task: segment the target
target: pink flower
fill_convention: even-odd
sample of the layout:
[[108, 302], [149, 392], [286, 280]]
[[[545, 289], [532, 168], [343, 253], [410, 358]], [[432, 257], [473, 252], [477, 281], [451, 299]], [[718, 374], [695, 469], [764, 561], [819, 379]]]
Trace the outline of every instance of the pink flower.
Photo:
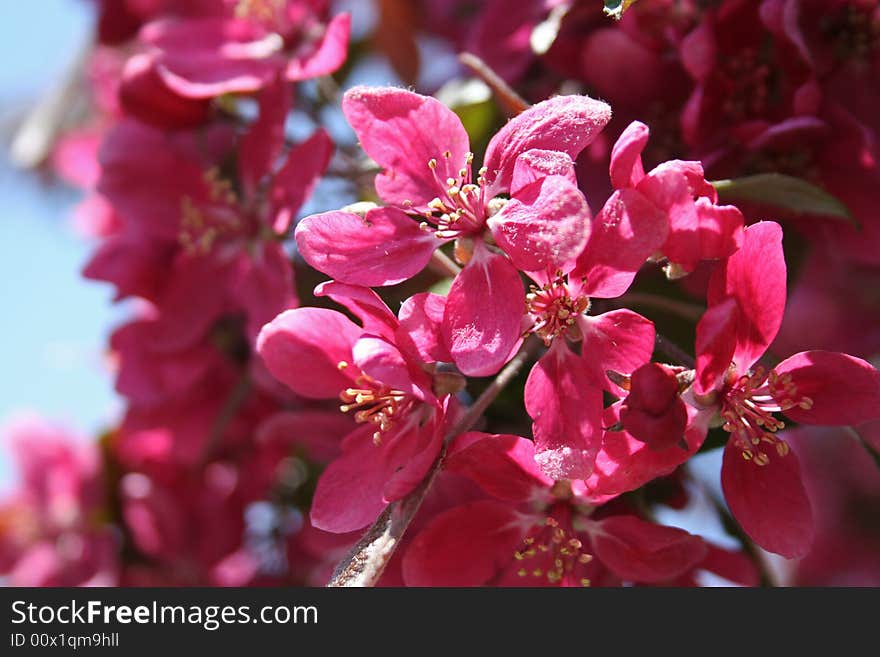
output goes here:
[[669, 217], [668, 237], [659, 250], [677, 270], [687, 273], [691, 272], [701, 260], [721, 259], [730, 255], [739, 248], [742, 239], [743, 219], [741, 212], [733, 205], [717, 206], [718, 197], [713, 187], [705, 179], [700, 162], [675, 160], [662, 163], [646, 174], [643, 167], [641, 156], [649, 137], [649, 129], [643, 124], [634, 121], [624, 131], [612, 150], [611, 161], [611, 181], [616, 191], [614, 195], [636, 222], [643, 213], [661, 211]]
[[[525, 406], [532, 418], [537, 457], [548, 477], [586, 480], [591, 475], [596, 455], [602, 444], [602, 390], [619, 395], [622, 389], [607, 377], [606, 370], [630, 372], [649, 360], [654, 347], [654, 328], [651, 322], [632, 311], [621, 309], [594, 316], [587, 315], [592, 298], [615, 298], [626, 291], [640, 267], [667, 240], [668, 214], [634, 191], [626, 189], [615, 193], [589, 225], [587, 242], [577, 258], [556, 268], [527, 272], [535, 282], [526, 298], [525, 336], [533, 332], [550, 347], [531, 371], [525, 387]], [[580, 343], [580, 356], [573, 353], [568, 343]], [[570, 166], [565, 172], [573, 179], [574, 173]]]
[[351, 414], [360, 426], [343, 439], [341, 456], [330, 464], [319, 479], [311, 512], [312, 525], [338, 534], [359, 529], [372, 522], [387, 504], [406, 495], [419, 484], [439, 453], [450, 399], [448, 391], [436, 390], [430, 364], [438, 348], [431, 312], [424, 309], [443, 301], [441, 296], [423, 294], [407, 300], [396, 318], [372, 290], [330, 281], [318, 287], [315, 294], [335, 299], [362, 320], [360, 327], [339, 312], [321, 308], [301, 308], [284, 312], [263, 328], [257, 340], [257, 349], [272, 375], [307, 399], [340, 399], [340, 411]]
[[145, 52], [133, 56], [126, 65], [121, 91], [121, 99], [127, 112], [146, 122], [166, 127], [189, 127], [203, 122], [211, 111], [209, 100], [228, 93], [255, 93], [271, 85], [279, 77], [288, 81], [298, 81], [332, 73], [341, 65], [347, 54], [350, 18], [349, 14], [340, 14], [325, 24], [324, 17], [314, 12], [308, 3], [291, 0], [282, 4], [240, 2], [234, 15], [160, 19], [147, 24], [139, 31], [139, 39], [146, 47]]
[[439, 514], [414, 538], [403, 559], [403, 576], [409, 586], [475, 586], [487, 584], [506, 586], [580, 586], [662, 582], [684, 574], [705, 558], [707, 547], [701, 539], [682, 530], [648, 523], [629, 512], [612, 513], [596, 507], [603, 501], [588, 496], [581, 481], [553, 481], [535, 467], [532, 442], [512, 435], [490, 435], [473, 432], [458, 437], [445, 464], [446, 471], [465, 476], [482, 487], [486, 499], [469, 502]]
[[746, 229], [742, 248], [713, 273], [708, 290], [708, 309], [697, 327], [697, 360], [694, 399], [697, 406], [716, 413], [725, 430], [732, 434], [725, 449], [721, 481], [731, 511], [746, 531], [760, 546], [788, 557], [802, 556], [808, 550], [813, 532], [811, 506], [802, 483], [797, 459], [777, 432], [786, 425], [773, 414], [781, 412], [798, 423], [826, 425], [855, 425], [880, 417], [880, 373], [866, 361], [845, 354], [823, 351], [809, 351], [795, 354], [770, 369], [754, 365], [777, 335], [784, 309], [786, 269], [782, 251], [780, 226], [772, 222], [761, 222]]
[[[297, 245], [304, 258], [313, 266], [341, 282], [371, 286], [396, 284], [423, 269], [437, 248], [454, 239], [456, 259], [466, 265], [449, 292], [443, 326], [444, 338], [454, 361], [465, 374], [477, 376], [495, 373], [517, 348], [520, 337], [516, 323], [522, 315], [522, 288], [517, 270], [557, 269], [574, 260], [584, 247], [589, 208], [575, 184], [571, 162], [610, 119], [610, 107], [584, 96], [561, 96], [539, 103], [510, 121], [490, 140], [481, 169], [474, 173], [468, 137], [457, 115], [434, 99], [399, 89], [356, 87], [346, 93], [342, 106], [364, 149], [383, 169], [376, 180], [376, 191], [389, 206], [368, 210], [363, 217], [343, 210], [307, 217], [296, 228]], [[491, 251], [483, 239], [491, 237], [507, 257]], [[510, 193], [510, 200], [498, 195]]]
[[[261, 93], [260, 115], [237, 144], [227, 130], [218, 127], [208, 132], [200, 147], [192, 135], [167, 136], [157, 130], [131, 121], [121, 122], [107, 138], [102, 149], [101, 159], [104, 170], [98, 189], [122, 219], [123, 229], [105, 241], [86, 268], [87, 277], [116, 282], [122, 292], [142, 293], [159, 307], [159, 340], [162, 349], [191, 344], [194, 337], [200, 339], [221, 314], [241, 312], [246, 316], [248, 335], [253, 339], [261, 326], [280, 311], [295, 304], [292, 267], [277, 237], [284, 234], [329, 161], [333, 146], [325, 132], [321, 131], [283, 154], [283, 124], [291, 103], [285, 83], [278, 82]], [[232, 183], [220, 174], [217, 164], [234, 146], [239, 150], [238, 169], [241, 193], [234, 191]]]
[[98, 446], [37, 418], [24, 418], [7, 427], [9, 439], [21, 478], [17, 488], [8, 498], [0, 501], [0, 573], [14, 586], [112, 586], [117, 580], [118, 542], [109, 525], [97, 520], [105, 510], [102, 464]]
[[774, 123], [809, 110], [807, 91], [808, 77], [805, 67], [799, 64], [784, 44], [773, 38], [765, 25], [768, 3], [727, 0], [705, 12], [698, 26], [681, 41], [680, 50], [681, 63], [696, 83], [681, 116], [682, 132], [686, 142], [699, 154], [705, 155], [743, 137], [753, 125], [763, 123]]

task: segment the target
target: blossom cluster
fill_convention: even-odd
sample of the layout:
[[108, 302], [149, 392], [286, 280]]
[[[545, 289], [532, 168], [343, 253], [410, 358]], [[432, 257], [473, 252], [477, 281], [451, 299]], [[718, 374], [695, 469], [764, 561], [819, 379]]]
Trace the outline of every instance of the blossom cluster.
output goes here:
[[[93, 115], [57, 143], [51, 161], [59, 175], [84, 189], [76, 223], [97, 242], [83, 276], [112, 285], [130, 316], [108, 339], [117, 390], [126, 404], [120, 420], [94, 444], [74, 442], [59, 428], [32, 422], [11, 428], [24, 475], [19, 490], [1, 505], [0, 571], [15, 585], [322, 585], [359, 559], [356, 541], [385, 515], [411, 509], [393, 555], [384, 555], [371, 584], [419, 586], [697, 586], [710, 577], [741, 586], [779, 581], [761, 556], [771, 552], [792, 561], [787, 583], [878, 583], [876, 532], [852, 508], [879, 502], [880, 398], [880, 305], [868, 282], [879, 273], [880, 221], [868, 196], [877, 179], [877, 77], [880, 7], [876, 1], [742, 0], [639, 0], [615, 23], [592, 0], [501, 2], [417, 2], [394, 22], [407, 38], [389, 39], [379, 21], [370, 37], [404, 79], [419, 77], [406, 53], [424, 31], [478, 57], [480, 75], [509, 114], [476, 126], [423, 88], [353, 83], [348, 57], [353, 21], [322, 0], [242, 0], [126, 2], [100, 2], [97, 41], [88, 66]], [[700, 506], [735, 530], [733, 537], [671, 521], [670, 511]], [[347, 189], [328, 201], [317, 191], [333, 177]], [[711, 463], [720, 488], [697, 473], [696, 461]], [[339, 136], [339, 109], [357, 141]]]

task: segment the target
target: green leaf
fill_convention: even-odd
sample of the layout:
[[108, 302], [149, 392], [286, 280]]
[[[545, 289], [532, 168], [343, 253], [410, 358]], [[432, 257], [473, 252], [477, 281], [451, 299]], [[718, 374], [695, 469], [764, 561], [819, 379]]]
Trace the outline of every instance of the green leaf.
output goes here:
[[740, 201], [754, 202], [775, 207], [800, 215], [820, 216], [844, 221], [859, 228], [859, 222], [854, 218], [845, 204], [824, 190], [802, 179], [777, 173], [765, 173], [733, 179], [712, 181], [721, 201], [728, 203]]
[[454, 79], [445, 84], [435, 95], [438, 100], [451, 109], [459, 116], [472, 144], [477, 144], [487, 136], [495, 118], [495, 112], [491, 89], [482, 80], [472, 79], [464, 80]]
[[617, 20], [620, 20], [623, 14], [630, 6], [636, 2], [636, 0], [605, 0], [604, 5], [604, 10], [605, 14]]

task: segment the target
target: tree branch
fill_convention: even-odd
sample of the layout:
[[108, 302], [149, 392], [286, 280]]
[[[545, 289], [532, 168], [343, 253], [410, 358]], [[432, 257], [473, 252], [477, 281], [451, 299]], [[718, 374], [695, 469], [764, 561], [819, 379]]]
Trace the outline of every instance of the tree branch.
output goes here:
[[377, 583], [440, 471], [448, 444], [456, 437], [472, 427], [498, 395], [516, 376], [541, 345], [538, 340], [530, 340], [504, 368], [455, 424], [445, 437], [440, 453], [422, 483], [404, 498], [387, 506], [374, 523], [336, 567], [327, 586], [332, 587], [370, 587]]
[[441, 276], [454, 278], [461, 272], [461, 268], [441, 250], [437, 249], [434, 252], [428, 265], [430, 269]]
[[655, 347], [678, 364], [692, 369], [695, 368], [695, 359], [676, 344], [661, 334], [656, 332], [655, 337]]
[[653, 307], [674, 314], [691, 321], [698, 321], [704, 313], [705, 309], [699, 305], [683, 301], [676, 300], [653, 294], [648, 293], [630, 292], [615, 300], [615, 305], [622, 307], [626, 307], [630, 305]]
[[465, 52], [459, 55], [459, 60], [470, 69], [484, 82], [491, 88], [503, 110], [510, 116], [515, 116], [530, 107], [529, 103], [518, 94], [480, 58], [471, 53]]

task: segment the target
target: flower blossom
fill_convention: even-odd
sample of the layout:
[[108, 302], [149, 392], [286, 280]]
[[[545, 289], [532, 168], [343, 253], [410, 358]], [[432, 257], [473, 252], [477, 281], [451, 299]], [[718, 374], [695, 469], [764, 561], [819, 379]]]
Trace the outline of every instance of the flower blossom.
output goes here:
[[432, 376], [432, 366], [439, 348], [436, 339], [437, 312], [442, 313], [443, 297], [424, 293], [405, 301], [397, 318], [370, 289], [330, 281], [317, 287], [316, 293], [342, 303], [363, 322], [360, 327], [339, 312], [321, 308], [300, 308], [283, 312], [263, 328], [257, 340], [257, 350], [272, 375], [306, 399], [339, 399], [341, 412], [350, 413], [359, 426], [342, 441], [342, 455], [330, 463], [319, 480], [311, 512], [311, 521], [316, 528], [338, 533], [360, 529], [373, 521], [387, 504], [406, 495], [419, 484], [439, 453], [450, 402], [450, 391], [443, 388], [443, 375]]
[[627, 511], [613, 513], [600, 506], [607, 500], [590, 496], [580, 481], [554, 480], [545, 476], [535, 465], [532, 442], [514, 435], [491, 435], [474, 432], [461, 435], [453, 445], [445, 466], [446, 470], [463, 476], [481, 486], [487, 498], [470, 502], [440, 513], [414, 538], [403, 559], [403, 578], [409, 586], [472, 586], [488, 584], [503, 586], [564, 586], [619, 585], [624, 582], [655, 583], [679, 577], [701, 562], [708, 552], [703, 540], [680, 529], [650, 523]]
[[481, 169], [475, 170], [467, 134], [457, 116], [437, 100], [399, 89], [359, 87], [347, 91], [342, 108], [365, 150], [384, 170], [376, 177], [376, 192], [388, 205], [368, 210], [363, 217], [343, 210], [306, 217], [296, 229], [297, 246], [308, 263], [340, 282], [370, 286], [392, 285], [407, 279], [424, 268], [437, 248], [454, 240], [456, 259], [465, 266], [450, 288], [443, 325], [444, 338], [455, 363], [466, 375], [482, 376], [496, 372], [519, 346], [520, 330], [509, 318], [522, 316], [522, 287], [518, 271], [560, 268], [577, 257], [585, 243], [589, 208], [570, 173], [572, 161], [610, 119], [610, 107], [585, 96], [559, 96], [533, 106], [510, 121], [489, 142]]
[[145, 50], [131, 57], [126, 64], [119, 96], [128, 113], [147, 123], [166, 128], [188, 128], [204, 123], [211, 113], [211, 100], [225, 94], [255, 93], [273, 84], [278, 77], [293, 82], [330, 74], [341, 66], [346, 58], [351, 16], [342, 13], [328, 21], [311, 3], [300, 0], [241, 0], [221, 14], [186, 17], [165, 17], [149, 22], [140, 29], [138, 37]]
[[797, 457], [778, 433], [786, 424], [775, 415], [780, 412], [797, 423], [823, 425], [857, 425], [880, 417], [880, 373], [866, 361], [846, 354], [824, 351], [805, 351], [789, 357], [771, 368], [756, 364], [775, 337], [782, 319], [786, 294], [786, 268], [783, 256], [781, 227], [771, 221], [751, 225], [745, 232], [743, 246], [712, 274], [708, 290], [708, 309], [697, 327], [697, 361], [692, 402], [715, 418], [731, 436], [725, 448], [722, 470], [722, 485], [729, 508], [748, 534], [762, 547], [790, 558], [801, 556], [808, 550], [813, 532], [811, 506], [802, 482]]
[[21, 473], [21, 480], [16, 490], [0, 502], [0, 572], [12, 586], [113, 586], [118, 580], [118, 540], [105, 518], [103, 481], [98, 447], [42, 420], [27, 418], [8, 426], [8, 437]]

